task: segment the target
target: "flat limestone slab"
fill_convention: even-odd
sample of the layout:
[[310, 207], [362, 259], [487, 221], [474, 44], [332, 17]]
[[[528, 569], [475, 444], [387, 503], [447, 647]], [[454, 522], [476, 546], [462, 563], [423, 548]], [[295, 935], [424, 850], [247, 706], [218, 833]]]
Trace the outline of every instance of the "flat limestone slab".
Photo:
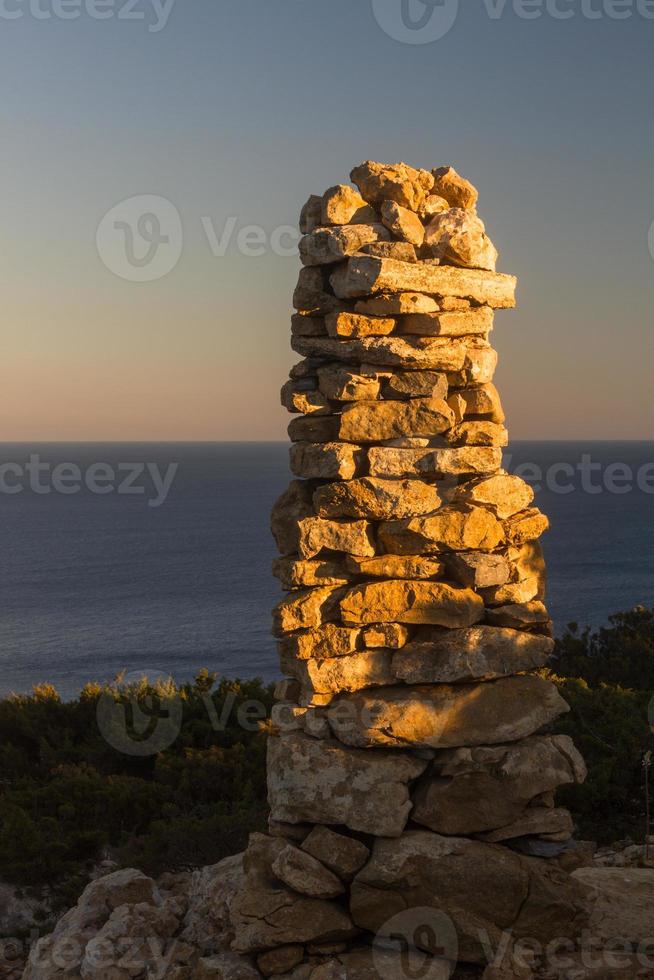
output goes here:
[[514, 308], [517, 280], [515, 276], [474, 269], [465, 269], [449, 266], [438, 266], [422, 263], [413, 264], [366, 256], [355, 256], [331, 275], [331, 284], [336, 296], [341, 299], [356, 298], [380, 292], [397, 292], [412, 291], [442, 296], [470, 299], [493, 308]]
[[546, 664], [554, 648], [554, 641], [548, 637], [516, 630], [480, 625], [436, 635], [431, 642], [414, 641], [407, 645], [394, 656], [393, 671], [397, 678], [409, 684], [440, 683], [459, 683], [474, 680], [486, 680], [540, 668]]
[[516, 741], [534, 733], [569, 709], [553, 684], [539, 677], [527, 675], [474, 684], [455, 685], [426, 685], [409, 688], [402, 686], [343, 696], [333, 701], [328, 710], [328, 719], [334, 735], [345, 744], [360, 748], [386, 747], [443, 748], [497, 744]]

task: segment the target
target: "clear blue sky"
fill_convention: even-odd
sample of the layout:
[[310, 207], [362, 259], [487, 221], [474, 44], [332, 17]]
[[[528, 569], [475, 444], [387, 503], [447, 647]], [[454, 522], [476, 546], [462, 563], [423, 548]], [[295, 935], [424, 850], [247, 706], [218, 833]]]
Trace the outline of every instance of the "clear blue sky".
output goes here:
[[[351, 166], [369, 157], [429, 167], [452, 164], [480, 188], [480, 213], [501, 253], [500, 268], [520, 276], [519, 309], [499, 316], [494, 338], [501, 357], [498, 378], [514, 438], [651, 438], [654, 419], [651, 376], [654, 263], [647, 244], [654, 216], [653, 19], [645, 19], [630, 1], [584, 0], [602, 15], [589, 20], [578, 1], [557, 0], [574, 17], [525, 19], [499, 0], [461, 0], [453, 28], [433, 44], [404, 44], [386, 34], [373, 14], [372, 0], [176, 0], [163, 30], [147, 30], [159, 20], [151, 0], [138, 0], [132, 11], [146, 19], [124, 19], [125, 0], [105, 0], [108, 20], [93, 19], [82, 4], [78, 19], [43, 18], [59, 0], [1, 0], [0, 26], [3, 336], [0, 364], [0, 439], [283, 439], [288, 417], [278, 406], [278, 390], [295, 358], [288, 346], [290, 300], [298, 263], [267, 248], [259, 258], [241, 252], [233, 241], [222, 258], [212, 255], [202, 218], [220, 235], [227, 220], [262, 227], [266, 235], [294, 221], [306, 196], [347, 178]], [[157, 281], [137, 283], [115, 276], [97, 256], [96, 228], [110, 207], [135, 195], [160, 195], [172, 202], [182, 218], [184, 245], [178, 265]]]

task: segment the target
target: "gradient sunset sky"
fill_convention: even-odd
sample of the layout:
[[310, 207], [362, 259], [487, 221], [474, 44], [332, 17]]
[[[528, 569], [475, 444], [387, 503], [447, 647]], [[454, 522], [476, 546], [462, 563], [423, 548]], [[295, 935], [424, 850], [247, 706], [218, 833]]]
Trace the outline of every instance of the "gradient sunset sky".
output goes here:
[[[654, 216], [654, 21], [637, 13], [635, 0], [628, 19], [583, 16], [581, 3], [558, 1], [576, 14], [570, 19], [518, 17], [511, 3], [494, 19], [482, 1], [462, 0], [455, 25], [434, 44], [404, 44], [387, 35], [373, 14], [372, 0], [177, 0], [162, 31], [147, 30], [156, 19], [148, 0], [138, 0], [147, 20], [38, 18], [24, 1], [21, 17], [0, 20], [2, 243], [2, 356], [0, 360], [0, 440], [283, 440], [290, 416], [279, 407], [279, 389], [296, 357], [289, 348], [290, 299], [300, 262], [266, 248], [258, 258], [238, 251], [237, 230], [258, 224], [268, 237], [278, 226], [294, 224], [305, 197], [347, 178], [351, 167], [367, 157], [430, 167], [452, 164], [480, 188], [480, 214], [500, 251], [500, 270], [519, 275], [519, 309], [498, 315], [494, 341], [501, 355], [497, 377], [513, 439], [652, 438], [654, 417], [652, 390], [654, 265], [647, 238]], [[156, 282], [134, 283], [115, 276], [97, 255], [96, 230], [105, 212], [133, 195], [161, 195], [181, 214], [185, 244], [177, 267]], [[230, 217], [236, 232], [224, 256], [213, 256], [205, 231], [209, 222], [219, 238]], [[21, 10], [20, 0], [4, 0], [2, 10]]]

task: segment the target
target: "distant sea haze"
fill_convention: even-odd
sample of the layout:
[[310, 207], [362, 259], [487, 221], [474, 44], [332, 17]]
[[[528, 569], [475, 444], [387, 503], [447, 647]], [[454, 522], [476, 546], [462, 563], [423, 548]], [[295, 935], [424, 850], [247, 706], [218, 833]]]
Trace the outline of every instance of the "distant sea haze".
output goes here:
[[[229, 677], [278, 677], [276, 650], [270, 631], [270, 610], [281, 594], [270, 568], [276, 550], [269, 529], [269, 509], [290, 480], [287, 443], [141, 444], [0, 444], [0, 526], [4, 551], [0, 581], [0, 694], [29, 691], [36, 682], [51, 681], [64, 697], [74, 697], [88, 680], [109, 681], [121, 672], [191, 678], [202, 666]], [[518, 442], [507, 451], [506, 468], [541, 486], [535, 502], [550, 517], [552, 528], [544, 538], [549, 580], [548, 604], [559, 634], [569, 621], [597, 627], [611, 614], [641, 604], [654, 605], [654, 442]], [[36, 489], [31, 485], [29, 463], [37, 458], [40, 468]]]

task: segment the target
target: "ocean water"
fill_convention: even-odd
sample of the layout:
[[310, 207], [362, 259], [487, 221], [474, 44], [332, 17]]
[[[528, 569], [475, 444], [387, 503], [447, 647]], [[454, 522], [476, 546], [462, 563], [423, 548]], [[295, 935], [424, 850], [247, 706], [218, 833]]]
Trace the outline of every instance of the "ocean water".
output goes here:
[[[121, 672], [190, 678], [202, 666], [231, 677], [277, 676], [276, 653], [270, 633], [270, 610], [281, 593], [269, 569], [275, 552], [267, 523], [271, 506], [288, 482], [287, 444], [156, 444], [0, 445], [0, 533], [2, 545], [0, 572], [0, 694], [25, 690], [42, 681], [52, 682], [64, 697], [73, 697], [87, 680], [110, 680]], [[553, 523], [544, 540], [549, 572], [549, 604], [558, 632], [570, 621], [599, 626], [613, 613], [639, 604], [654, 605], [654, 443], [513, 443], [507, 458], [507, 468], [542, 486], [536, 501]], [[145, 464], [156, 464], [158, 475], [177, 467], [169, 492], [157, 491]], [[41, 464], [37, 475], [29, 476], [25, 466], [31, 457]], [[133, 483], [118, 493], [116, 488], [129, 477]], [[74, 465], [55, 472], [63, 462]]]

